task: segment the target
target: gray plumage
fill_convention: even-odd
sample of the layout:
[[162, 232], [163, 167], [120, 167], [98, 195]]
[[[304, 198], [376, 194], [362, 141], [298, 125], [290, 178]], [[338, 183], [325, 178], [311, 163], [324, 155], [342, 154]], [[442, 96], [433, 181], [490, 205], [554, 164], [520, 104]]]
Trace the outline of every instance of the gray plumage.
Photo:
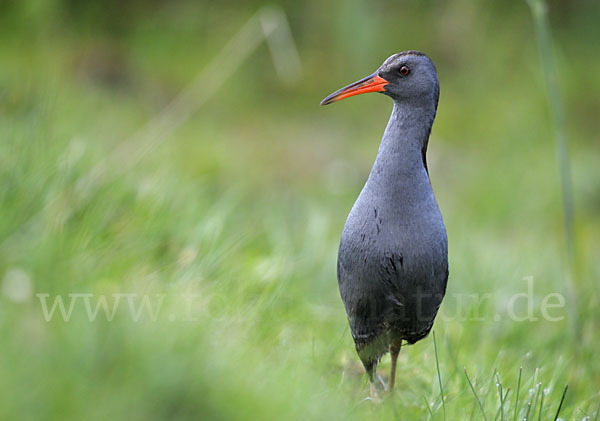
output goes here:
[[[394, 343], [414, 343], [429, 333], [445, 292], [448, 276], [447, 239], [445, 227], [430, 182], [426, 161], [426, 154], [429, 136], [436, 112], [439, 95], [439, 86], [435, 67], [427, 56], [418, 52], [408, 51], [389, 57], [375, 73], [389, 82], [383, 92], [394, 100], [393, 111], [382, 139], [376, 159], [367, 181], [349, 215], [342, 233], [338, 256], [338, 282], [358, 354], [371, 380], [378, 362]], [[410, 74], [402, 75], [399, 70], [404, 66], [410, 70]]]

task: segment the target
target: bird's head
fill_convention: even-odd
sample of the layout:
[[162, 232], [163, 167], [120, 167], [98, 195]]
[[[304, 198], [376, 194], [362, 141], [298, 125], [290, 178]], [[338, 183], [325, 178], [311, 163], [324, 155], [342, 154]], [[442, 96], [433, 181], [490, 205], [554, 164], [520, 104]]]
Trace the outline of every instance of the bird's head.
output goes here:
[[434, 101], [436, 108], [439, 96], [439, 86], [436, 69], [433, 63], [425, 54], [415, 51], [405, 51], [387, 58], [376, 72], [331, 94], [322, 101], [321, 106], [352, 96], [369, 92], [381, 92], [391, 97], [397, 102], [411, 102]]

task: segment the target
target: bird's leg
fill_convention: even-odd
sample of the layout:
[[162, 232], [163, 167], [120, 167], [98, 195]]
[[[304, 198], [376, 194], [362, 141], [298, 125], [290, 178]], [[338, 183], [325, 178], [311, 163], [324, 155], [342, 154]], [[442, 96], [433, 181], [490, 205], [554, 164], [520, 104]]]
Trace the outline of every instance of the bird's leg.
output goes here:
[[381, 377], [383, 376], [377, 375], [377, 378], [379, 381], [384, 390], [388, 389], [387, 388], [387, 387], [383, 378]]
[[391, 363], [390, 374], [388, 384], [388, 392], [392, 391], [395, 385], [395, 381], [397, 361], [398, 356], [401, 348], [402, 340], [401, 339], [397, 340], [393, 340], [390, 346]]
[[376, 403], [380, 403], [381, 401], [379, 394], [377, 390], [377, 387], [374, 381], [370, 381], [370, 398], [372, 402]]
[[370, 400], [375, 403], [380, 403], [381, 401], [378, 392], [376, 384], [376, 375], [377, 377], [376, 368], [376, 362], [370, 362], [365, 366], [370, 386]]

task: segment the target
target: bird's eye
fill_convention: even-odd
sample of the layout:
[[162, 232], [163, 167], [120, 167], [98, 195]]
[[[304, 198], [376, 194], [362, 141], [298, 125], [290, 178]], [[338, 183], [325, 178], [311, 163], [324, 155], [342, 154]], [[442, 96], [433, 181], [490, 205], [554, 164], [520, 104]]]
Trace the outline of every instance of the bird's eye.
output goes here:
[[410, 73], [410, 69], [406, 66], [405, 65], [401, 67], [400, 66], [399, 72], [402, 76], [406, 76]]

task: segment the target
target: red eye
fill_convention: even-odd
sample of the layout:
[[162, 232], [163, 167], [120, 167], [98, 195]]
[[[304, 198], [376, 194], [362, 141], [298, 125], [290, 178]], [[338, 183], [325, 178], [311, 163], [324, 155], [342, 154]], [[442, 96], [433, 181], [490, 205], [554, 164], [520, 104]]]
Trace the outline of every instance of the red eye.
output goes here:
[[399, 73], [403, 76], [405, 76], [409, 74], [410, 73], [410, 69], [406, 66], [402, 66], [399, 70]]

